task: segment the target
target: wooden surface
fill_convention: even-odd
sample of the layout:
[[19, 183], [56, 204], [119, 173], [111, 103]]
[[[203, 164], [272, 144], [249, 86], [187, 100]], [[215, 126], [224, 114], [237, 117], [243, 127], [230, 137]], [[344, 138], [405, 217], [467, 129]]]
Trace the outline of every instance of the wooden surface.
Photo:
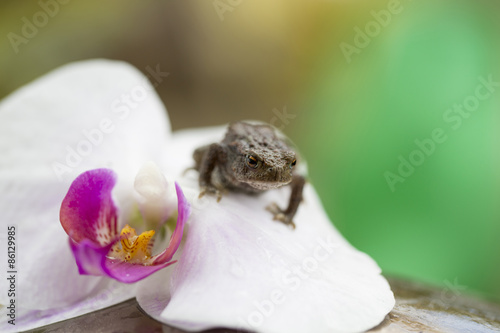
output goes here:
[[[500, 332], [500, 305], [483, 301], [467, 296], [461, 286], [455, 283], [451, 283], [440, 289], [422, 285], [398, 279], [388, 279], [396, 296], [397, 304], [381, 325], [369, 331], [371, 333], [428, 332], [468, 332], [473, 333]], [[82, 316], [36, 329], [28, 332], [46, 333], [65, 332], [94, 332], [98, 333], [119, 332], [129, 332], [148, 333], [153, 332], [176, 333], [183, 333], [184, 331], [163, 325], [150, 318], [142, 313], [136, 301], [133, 299], [108, 308]], [[223, 333], [238, 332], [230, 329], [216, 329], [205, 332], [216, 333]]]

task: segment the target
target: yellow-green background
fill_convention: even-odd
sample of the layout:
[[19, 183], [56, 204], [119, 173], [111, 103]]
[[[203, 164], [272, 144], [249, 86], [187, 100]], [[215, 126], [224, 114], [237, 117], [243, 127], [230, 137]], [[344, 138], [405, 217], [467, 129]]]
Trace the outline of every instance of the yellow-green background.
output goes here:
[[[4, 97], [17, 88], [61, 65], [72, 61], [99, 57], [126, 60], [147, 74], [147, 66], [171, 73], [156, 87], [169, 112], [174, 129], [218, 124], [240, 119], [272, 120], [277, 110], [294, 115], [283, 129], [297, 144], [308, 161], [310, 177], [334, 223], [351, 243], [372, 256], [387, 274], [404, 276], [442, 286], [444, 292], [455, 283], [457, 289], [495, 299], [500, 299], [500, 137], [499, 132], [500, 90], [481, 103], [476, 111], [455, 131], [443, 119], [444, 111], [474, 93], [480, 76], [500, 81], [500, 3], [488, 0], [450, 1], [401, 0], [402, 11], [348, 62], [339, 47], [343, 42], [353, 44], [356, 26], [362, 29], [373, 19], [370, 12], [387, 9], [391, 1], [366, 1], [220, 0], [232, 8], [220, 17], [211, 1], [72, 1], [60, 5], [56, 14], [15, 52], [8, 37], [11, 32], [22, 36], [23, 17], [30, 21], [42, 8], [37, 1], [4, 1], [0, 5], [0, 97]], [[417, 148], [413, 140], [429, 138], [435, 128], [442, 128], [448, 137], [393, 193], [385, 181], [384, 172], [397, 172], [399, 155], [406, 157]]]

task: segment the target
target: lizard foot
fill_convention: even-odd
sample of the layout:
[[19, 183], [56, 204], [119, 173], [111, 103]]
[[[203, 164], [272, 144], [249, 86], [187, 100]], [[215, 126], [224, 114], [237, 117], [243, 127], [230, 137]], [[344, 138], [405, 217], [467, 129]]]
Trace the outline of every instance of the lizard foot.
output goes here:
[[212, 186], [204, 186], [200, 188], [200, 193], [198, 197], [198, 198], [202, 198], [205, 194], [215, 195], [217, 198], [217, 202], [219, 202], [221, 201], [223, 192], [216, 188]]
[[283, 223], [292, 227], [292, 229], [295, 229], [296, 227], [290, 216], [286, 215], [284, 211], [275, 203], [271, 203], [270, 205], [266, 207], [266, 211], [267, 210], [273, 214], [273, 220], [282, 222]]

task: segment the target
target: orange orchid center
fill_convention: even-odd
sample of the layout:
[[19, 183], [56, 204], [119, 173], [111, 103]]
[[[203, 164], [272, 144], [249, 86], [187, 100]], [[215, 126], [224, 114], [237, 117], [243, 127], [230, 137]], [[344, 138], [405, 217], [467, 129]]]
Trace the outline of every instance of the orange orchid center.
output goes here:
[[137, 236], [135, 229], [130, 227], [127, 223], [120, 233], [120, 242], [115, 244], [110, 251], [109, 255], [110, 257], [133, 263], [147, 264], [147, 260], [151, 258], [151, 250], [153, 246], [153, 242], [152, 238], [155, 234], [155, 230], [146, 231]]

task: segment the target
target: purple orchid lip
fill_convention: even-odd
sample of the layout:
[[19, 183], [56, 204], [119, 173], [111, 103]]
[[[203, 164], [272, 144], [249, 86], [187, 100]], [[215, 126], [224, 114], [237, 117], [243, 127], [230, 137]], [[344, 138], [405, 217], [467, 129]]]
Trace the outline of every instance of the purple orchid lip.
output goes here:
[[111, 192], [116, 184], [116, 176], [115, 172], [109, 169], [95, 169], [83, 173], [76, 178], [71, 185], [62, 203], [60, 213], [60, 218], [61, 224], [70, 238], [78, 244], [85, 239], [102, 246], [110, 243], [112, 239], [116, 237], [117, 233], [117, 209], [112, 198]]
[[136, 282], [176, 262], [171, 260], [178, 248], [182, 239], [184, 226], [190, 214], [190, 207], [179, 185], [175, 183], [178, 202], [178, 214], [176, 227], [171, 237], [168, 247], [158, 254], [140, 262], [131, 262], [118, 258], [112, 258], [108, 255], [110, 251], [119, 241], [123, 240], [124, 236], [118, 236], [117, 223], [117, 209], [112, 198], [111, 192], [115, 185], [117, 177], [114, 171], [107, 169], [96, 169], [85, 172], [76, 178], [71, 185], [61, 205], [60, 216], [61, 225], [70, 237], [70, 246], [73, 252], [80, 274], [89, 275], [107, 276], [125, 283], [131, 283]]

